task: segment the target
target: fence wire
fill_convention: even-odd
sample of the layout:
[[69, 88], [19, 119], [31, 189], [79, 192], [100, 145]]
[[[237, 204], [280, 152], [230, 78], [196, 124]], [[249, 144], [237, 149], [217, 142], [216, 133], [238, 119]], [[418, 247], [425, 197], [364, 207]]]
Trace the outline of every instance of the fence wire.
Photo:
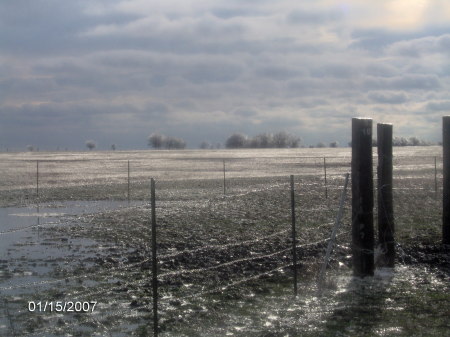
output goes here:
[[[130, 181], [128, 181], [127, 163], [123, 160], [79, 160], [39, 159], [39, 173], [33, 160], [18, 160], [0, 163], [0, 200], [5, 204], [27, 205], [51, 203], [57, 200], [93, 200], [102, 199], [139, 201], [138, 205], [80, 215], [64, 222], [52, 222], [0, 230], [0, 238], [20, 234], [37, 235], [30, 231], [38, 227], [47, 239], [55, 233], [71, 235], [82, 228], [83, 234], [96, 240], [116, 242], [116, 248], [132, 263], [123, 263], [118, 257], [107, 263], [108, 254], [86, 259], [92, 265], [71, 276], [70, 265], [64, 270], [64, 277], [56, 278], [50, 274], [43, 280], [15, 284], [15, 277], [0, 283], [0, 297], [8, 303], [7, 319], [14, 323], [7, 330], [18, 336], [58, 334], [71, 329], [77, 330], [77, 324], [90, 325], [89, 334], [100, 328], [102, 333], [119, 331], [130, 314], [146, 323], [151, 312], [150, 270], [149, 189], [148, 177], [155, 177], [158, 183], [157, 202], [159, 280], [161, 292], [161, 318], [163, 326], [170, 329], [170, 323], [178, 313], [172, 310], [175, 302], [187, 300], [198, 302], [202, 297], [225, 293], [231, 289], [242, 292], [245, 283], [257, 282], [261, 286], [269, 281], [260, 279], [275, 276], [273, 282], [290, 278], [292, 274], [288, 181], [286, 172], [296, 173], [296, 199], [298, 222], [297, 248], [304, 271], [315, 273], [317, 260], [322, 259], [337, 209], [337, 199], [350, 166], [349, 157], [327, 157], [327, 180], [325, 185], [322, 157], [287, 158], [226, 158], [225, 196], [221, 172], [223, 158], [173, 158], [169, 164], [163, 156], [149, 161], [146, 157], [130, 161]], [[417, 159], [397, 157], [394, 162], [394, 189], [401, 198], [400, 204], [409, 202], [403, 191], [422, 190], [430, 203], [440, 187], [434, 180], [441, 178], [441, 170], [434, 171], [434, 157], [421, 157], [422, 164], [417, 164]], [[46, 317], [44, 326], [29, 327], [36, 317], [25, 312], [26, 301], [43, 299], [64, 301], [102, 299], [105, 305], [100, 306], [96, 314], [81, 319], [53, 313], [41, 313]], [[348, 250], [351, 216], [347, 203], [336, 249], [344, 252], [329, 263], [335, 269], [337, 261], [344, 261]], [[108, 326], [103, 323], [117, 316], [125, 317], [117, 320], [117, 324]], [[19, 331], [15, 322], [28, 323], [28, 330]], [[3, 267], [9, 268], [18, 264], [11, 260], [3, 260]], [[125, 306], [119, 310], [112, 310], [114, 306]]]

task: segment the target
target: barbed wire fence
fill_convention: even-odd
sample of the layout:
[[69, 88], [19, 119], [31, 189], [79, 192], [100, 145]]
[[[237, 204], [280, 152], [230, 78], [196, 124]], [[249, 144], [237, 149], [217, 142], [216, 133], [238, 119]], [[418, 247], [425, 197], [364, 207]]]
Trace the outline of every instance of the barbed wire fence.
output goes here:
[[[126, 162], [127, 181], [123, 182], [123, 161], [115, 162], [120, 169], [108, 162], [74, 161], [62, 164], [58, 161], [38, 161], [36, 175], [22, 173], [34, 167], [33, 162], [22, 162], [17, 172], [22, 184], [14, 190], [14, 184], [7, 182], [2, 195], [13, 189], [13, 197], [20, 196], [19, 204], [48, 203], [56, 200], [81, 199], [139, 200], [139, 202], [116, 209], [75, 216], [68, 220], [44, 222], [0, 231], [0, 237], [24, 231], [29, 235], [41, 230], [48, 235], [55, 230], [82, 229], [97, 238], [119, 217], [126, 222], [130, 220], [128, 245], [111, 244], [110, 248], [134, 249], [132, 254], [112, 259], [100, 257], [74, 274], [65, 269], [61, 278], [51, 276], [39, 281], [17, 283], [13, 275], [9, 282], [1, 282], [0, 291], [4, 312], [0, 316], [6, 323], [4, 329], [14, 336], [36, 335], [42, 336], [86, 329], [86, 335], [111, 333], [118, 329], [113, 320], [130, 331], [143, 326], [123, 322], [129, 321], [147, 325], [153, 312], [151, 297], [150, 211], [148, 197], [147, 166], [142, 162]], [[160, 321], [162, 331], [178, 321], [180, 311], [186, 316], [198, 314], [198, 301], [203, 297], [226, 293], [231, 289], [239, 293], [239, 286], [263, 279], [266, 283], [292, 277], [292, 241], [290, 237], [289, 182], [285, 175], [264, 176], [268, 166], [278, 166], [272, 162], [263, 164], [234, 159], [228, 161], [226, 179], [221, 187], [221, 179], [195, 179], [174, 181], [170, 174], [160, 173], [156, 212], [162, 237], [158, 245], [158, 255], [161, 310]], [[347, 159], [315, 157], [287, 160], [278, 164], [286, 171], [299, 172], [296, 186], [298, 222], [298, 240], [295, 245], [302, 268], [318, 272], [314, 264], [325, 256], [325, 248], [329, 240], [334, 219], [338, 211], [338, 198], [344, 184], [344, 177], [350, 165]], [[418, 190], [428, 193], [434, 189], [438, 190], [438, 160], [434, 157], [434, 185], [422, 177], [430, 173], [430, 165], [425, 163], [422, 170], [412, 170], [409, 165], [417, 168], [417, 158], [395, 159], [394, 164], [398, 166], [395, 190], [402, 195], [405, 191]], [[45, 300], [65, 302], [98, 300], [98, 309], [88, 315], [65, 315], [55, 312], [30, 315], [25, 304], [29, 301], [44, 300], [43, 294], [48, 294]], [[348, 253], [350, 223], [348, 205], [343, 205], [344, 215], [343, 224], [336, 236], [342, 239], [335, 248]], [[210, 162], [201, 175], [214, 174]], [[15, 322], [23, 320], [27, 322], [20, 330]], [[36, 178], [36, 194], [33, 198], [34, 187], [32, 178]], [[112, 170], [111, 179], [104, 173]], [[16, 176], [10, 173], [8, 179], [14, 180]], [[7, 267], [10, 261], [4, 259], [3, 265]], [[76, 176], [70, 176], [74, 165]], [[333, 267], [337, 261], [326, 262]], [[86, 172], [96, 172], [90, 177]], [[247, 171], [253, 172], [257, 177], [253, 177]], [[55, 287], [65, 290], [55, 292]], [[13, 198], [3, 198], [9, 202]]]

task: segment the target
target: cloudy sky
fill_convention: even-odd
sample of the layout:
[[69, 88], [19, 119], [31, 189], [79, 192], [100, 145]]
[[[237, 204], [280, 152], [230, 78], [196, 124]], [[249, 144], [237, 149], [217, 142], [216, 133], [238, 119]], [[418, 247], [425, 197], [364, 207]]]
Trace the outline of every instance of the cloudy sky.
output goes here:
[[148, 135], [154, 132], [184, 138], [190, 148], [197, 148], [201, 141], [223, 142], [233, 131], [253, 135], [263, 132], [287, 131], [302, 137], [305, 145], [336, 140], [346, 145], [350, 138], [351, 116], [373, 117], [374, 121], [394, 123], [394, 134], [400, 136], [415, 136], [435, 141], [441, 139], [441, 115], [450, 114], [450, 0], [354, 0], [350, 1], [322, 0], [311, 1], [225, 0], [75, 0], [0, 0], [0, 151], [6, 148], [22, 150], [29, 144], [45, 149], [68, 148], [72, 150], [84, 149], [86, 139], [96, 140], [99, 149], [108, 149], [114, 142], [119, 149], [146, 148]]

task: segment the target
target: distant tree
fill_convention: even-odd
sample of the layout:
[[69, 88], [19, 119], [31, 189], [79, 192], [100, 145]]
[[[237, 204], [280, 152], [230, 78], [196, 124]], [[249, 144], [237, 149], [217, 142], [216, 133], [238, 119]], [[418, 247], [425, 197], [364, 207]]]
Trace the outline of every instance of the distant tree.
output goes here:
[[334, 141], [330, 143], [329, 146], [331, 148], [335, 148], [339, 147], [339, 143], [338, 141]]
[[152, 133], [148, 138], [148, 145], [151, 146], [156, 149], [159, 149], [163, 147], [167, 149], [183, 149], [186, 147], [186, 143], [183, 139], [174, 137], [168, 137], [164, 135], [157, 133]]
[[34, 150], [34, 146], [30, 145], [27, 145], [26, 147], [28, 151], [33, 152]]
[[183, 149], [186, 147], [186, 143], [183, 139], [172, 137], [165, 137], [165, 139], [163, 143], [166, 148], [169, 149]]
[[158, 133], [152, 133], [148, 138], [148, 145], [151, 146], [156, 149], [160, 149], [162, 147], [166, 137]]
[[111, 150], [114, 151], [116, 150], [116, 145], [114, 144], [111, 145]]
[[288, 144], [289, 139], [289, 135], [286, 132], [282, 131], [277, 133], [273, 135], [273, 141], [274, 147], [279, 148], [286, 148]]
[[239, 133], [235, 133], [232, 135], [227, 139], [225, 144], [226, 148], [243, 148], [246, 146], [247, 140], [247, 136]]
[[302, 140], [300, 139], [302, 138], [291, 136], [289, 140], [289, 144], [288, 144], [290, 148], [298, 148], [300, 145]]
[[212, 147], [212, 146], [209, 142], [205, 141], [202, 141], [200, 145], [199, 146], [200, 149], [208, 149]]
[[254, 148], [268, 148], [273, 147], [273, 135], [269, 133], [261, 133], [252, 138], [251, 143], [250, 141], [250, 146]]
[[90, 150], [94, 149], [95, 147], [96, 149], [96, 143], [92, 140], [88, 140], [87, 142], [86, 140], [86, 144], [85, 142], [87, 148]]
[[258, 134], [252, 138], [248, 138], [245, 134], [235, 133], [229, 137], [226, 141], [226, 148], [242, 148], [246, 147], [253, 148], [294, 148], [299, 147], [301, 142], [301, 138], [292, 135], [286, 132], [282, 131], [274, 134], [266, 133]]
[[322, 142], [318, 142], [320, 143], [317, 143], [316, 147], [319, 148], [325, 148], [326, 146], [326, 144]]

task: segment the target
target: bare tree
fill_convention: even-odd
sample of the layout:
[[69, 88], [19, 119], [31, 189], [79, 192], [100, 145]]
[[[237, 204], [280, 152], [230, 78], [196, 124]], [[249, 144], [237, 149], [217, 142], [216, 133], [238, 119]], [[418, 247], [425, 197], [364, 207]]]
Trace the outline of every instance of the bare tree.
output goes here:
[[250, 140], [250, 147], [255, 148], [269, 148], [273, 146], [273, 135], [269, 133], [262, 133], [257, 135]]
[[324, 142], [320, 142], [318, 143], [317, 143], [316, 147], [319, 148], [325, 148], [326, 146]]
[[30, 145], [26, 145], [28, 146], [26, 147], [28, 151], [33, 152], [34, 150], [34, 146]]
[[243, 148], [246, 146], [247, 140], [247, 136], [243, 134], [237, 133], [235, 133], [229, 137], [226, 141], [225, 146], [228, 148]]
[[162, 147], [166, 137], [158, 133], [152, 133], [148, 138], [148, 145], [151, 146], [156, 149], [160, 149]]
[[88, 140], [87, 142], [86, 140], [86, 144], [85, 142], [87, 148], [90, 150], [94, 149], [95, 147], [96, 149], [96, 143], [92, 140]]
[[277, 133], [273, 135], [273, 141], [274, 147], [279, 148], [286, 148], [288, 145], [289, 136], [286, 132], [282, 131]]
[[335, 148], [339, 147], [339, 143], [338, 141], [334, 141], [330, 143], [329, 146], [329, 147], [334, 148]]
[[116, 150], [116, 145], [114, 144], [111, 145], [111, 150], [114, 151]]
[[165, 137], [165, 139], [163, 143], [166, 148], [169, 149], [183, 149], [186, 147], [186, 143], [183, 139], [174, 137]]
[[209, 142], [205, 141], [202, 141], [200, 145], [199, 146], [200, 149], [208, 149], [212, 147], [212, 146]]

